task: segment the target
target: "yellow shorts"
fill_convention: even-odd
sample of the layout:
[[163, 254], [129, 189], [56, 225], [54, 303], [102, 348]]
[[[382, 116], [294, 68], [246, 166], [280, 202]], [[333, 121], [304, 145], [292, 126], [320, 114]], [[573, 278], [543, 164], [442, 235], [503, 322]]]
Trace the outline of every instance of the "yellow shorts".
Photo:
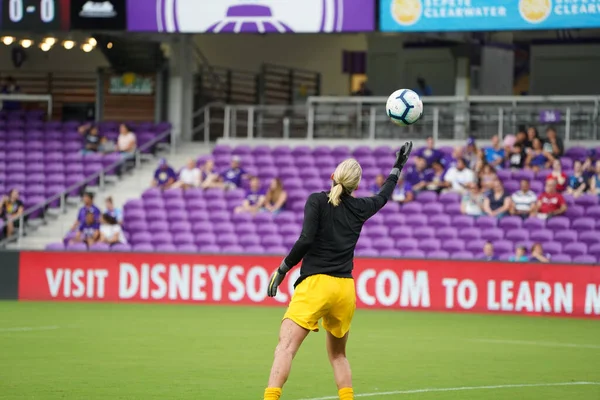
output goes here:
[[356, 306], [356, 298], [354, 280], [350, 278], [339, 278], [320, 274], [310, 276], [305, 279], [296, 287], [287, 311], [282, 319], [289, 319], [307, 330], [318, 331], [318, 322], [322, 317], [324, 329], [337, 338], [342, 338], [349, 330]]

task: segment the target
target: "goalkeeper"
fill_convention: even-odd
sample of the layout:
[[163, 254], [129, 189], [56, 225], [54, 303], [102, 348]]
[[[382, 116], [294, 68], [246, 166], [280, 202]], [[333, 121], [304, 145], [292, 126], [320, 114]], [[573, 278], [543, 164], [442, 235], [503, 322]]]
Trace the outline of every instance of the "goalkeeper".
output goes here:
[[302, 233], [290, 252], [270, 278], [268, 296], [274, 297], [287, 272], [303, 259], [299, 278], [295, 283], [295, 291], [281, 325], [279, 339], [267, 388], [264, 394], [264, 400], [279, 400], [285, 383], [290, 372], [292, 361], [301, 344], [310, 331], [318, 331], [318, 322], [321, 318], [323, 326], [327, 333], [326, 346], [341, 400], [354, 400], [350, 366], [346, 356], [346, 343], [356, 304], [354, 282], [352, 278], [354, 250], [364, 223], [384, 206], [392, 194], [402, 169], [412, 151], [412, 142], [407, 142], [401, 147], [394, 165], [386, 181], [377, 195], [366, 198], [354, 198], [351, 193], [356, 190], [361, 179], [362, 169], [355, 159], [348, 159], [339, 164], [332, 175], [333, 184], [331, 191], [311, 194], [306, 202]]

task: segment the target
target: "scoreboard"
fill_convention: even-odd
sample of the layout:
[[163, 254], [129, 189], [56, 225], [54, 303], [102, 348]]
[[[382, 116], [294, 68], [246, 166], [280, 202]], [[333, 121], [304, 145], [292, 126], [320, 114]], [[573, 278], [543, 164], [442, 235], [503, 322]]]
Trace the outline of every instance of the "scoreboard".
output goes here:
[[69, 30], [70, 26], [70, 0], [0, 0], [0, 30], [7, 31], [24, 31], [43, 32], [65, 30]]

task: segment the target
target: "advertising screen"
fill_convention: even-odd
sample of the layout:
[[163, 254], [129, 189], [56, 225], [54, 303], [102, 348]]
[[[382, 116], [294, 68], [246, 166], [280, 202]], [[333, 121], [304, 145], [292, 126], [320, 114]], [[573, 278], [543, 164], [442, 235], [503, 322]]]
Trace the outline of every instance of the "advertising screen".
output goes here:
[[20, 31], [47, 32], [63, 30], [68, 30], [70, 26], [70, 20], [69, 13], [71, 0], [0, 0], [0, 28], [4, 31]]

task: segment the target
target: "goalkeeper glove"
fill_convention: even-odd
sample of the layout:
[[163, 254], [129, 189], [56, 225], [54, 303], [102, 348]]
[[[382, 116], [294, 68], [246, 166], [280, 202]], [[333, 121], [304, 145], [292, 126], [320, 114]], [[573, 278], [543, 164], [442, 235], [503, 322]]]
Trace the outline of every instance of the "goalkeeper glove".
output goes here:
[[291, 268], [285, 263], [284, 259], [281, 264], [277, 270], [271, 275], [270, 279], [267, 293], [269, 297], [275, 297], [279, 286], [283, 281], [287, 273]]

